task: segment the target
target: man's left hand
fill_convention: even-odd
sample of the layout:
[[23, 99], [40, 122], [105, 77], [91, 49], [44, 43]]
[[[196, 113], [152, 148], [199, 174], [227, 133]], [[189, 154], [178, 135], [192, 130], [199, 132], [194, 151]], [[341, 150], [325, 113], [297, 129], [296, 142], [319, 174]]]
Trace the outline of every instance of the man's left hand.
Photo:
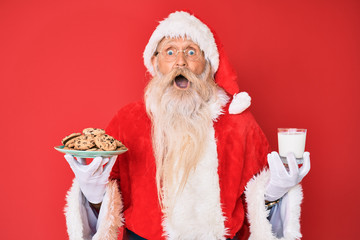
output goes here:
[[309, 152], [305, 152], [303, 155], [303, 159], [304, 159], [302, 167], [299, 169], [298, 165], [295, 158], [294, 154], [288, 154], [287, 158], [288, 166], [289, 170], [287, 170], [277, 152], [273, 152], [268, 154], [268, 162], [270, 170], [270, 180], [266, 188], [265, 195], [265, 201], [275, 201], [279, 199], [285, 195], [290, 189], [300, 183], [310, 170], [310, 161]]

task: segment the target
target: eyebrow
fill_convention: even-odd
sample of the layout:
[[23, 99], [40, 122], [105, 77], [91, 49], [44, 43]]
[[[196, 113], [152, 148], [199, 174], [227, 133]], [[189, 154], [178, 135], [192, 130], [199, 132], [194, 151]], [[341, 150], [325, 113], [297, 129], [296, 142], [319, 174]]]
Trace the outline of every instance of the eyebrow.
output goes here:
[[179, 37], [175, 38], [165, 38], [166, 41], [164, 42], [168, 43], [173, 42], [177, 40], [182, 38], [183, 40], [187, 42], [191, 42], [194, 43], [191, 39]]

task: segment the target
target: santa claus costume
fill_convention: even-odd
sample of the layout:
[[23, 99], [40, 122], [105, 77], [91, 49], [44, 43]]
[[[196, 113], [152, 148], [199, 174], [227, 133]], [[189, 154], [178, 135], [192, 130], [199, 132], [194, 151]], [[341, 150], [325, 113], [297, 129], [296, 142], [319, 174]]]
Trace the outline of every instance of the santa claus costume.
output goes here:
[[211, 115], [213, 123], [204, 141], [205, 150], [195, 169], [190, 174], [182, 191], [177, 195], [172, 214], [165, 215], [160, 206], [156, 182], [156, 166], [151, 137], [152, 122], [147, 113], [144, 101], [130, 104], [119, 110], [106, 129], [107, 133], [122, 141], [130, 150], [119, 156], [113, 168], [97, 220], [96, 230], [92, 227], [89, 219], [93, 217], [88, 209], [89, 204], [82, 194], [76, 180], [67, 195], [67, 205], [65, 210], [67, 226], [70, 239], [120, 239], [119, 232], [121, 228], [130, 230], [145, 239], [224, 239], [237, 237], [237, 239], [296, 239], [301, 237], [299, 220], [302, 197], [302, 190], [300, 185], [295, 186], [282, 198], [280, 203], [272, 210], [277, 219], [275, 224], [268, 220], [270, 211], [266, 209], [264, 195], [269, 176], [266, 157], [269, 152], [269, 146], [265, 136], [248, 109], [250, 98], [246, 93], [239, 93], [236, 76], [227, 59], [220, 44], [208, 27], [198, 19], [186, 12], [175, 12], [161, 22], [152, 35], [144, 52], [144, 63], [153, 76], [155, 72], [151, 63], [151, 58], [156, 50], [158, 43], [165, 37], [188, 37], [201, 48], [215, 75], [215, 81], [219, 88], [216, 99], [211, 104]]

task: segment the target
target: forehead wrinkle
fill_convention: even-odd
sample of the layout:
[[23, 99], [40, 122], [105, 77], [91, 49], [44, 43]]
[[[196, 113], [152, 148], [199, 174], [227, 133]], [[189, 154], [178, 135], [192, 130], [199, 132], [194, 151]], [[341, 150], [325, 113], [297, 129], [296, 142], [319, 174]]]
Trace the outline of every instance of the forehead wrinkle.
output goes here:
[[178, 37], [180, 38], [172, 38], [166, 37], [161, 40], [159, 46], [158, 44], [158, 49], [161, 49], [168, 45], [171, 46], [177, 46], [177, 40], [181, 38], [182, 39], [185, 41], [180, 42], [181, 46], [186, 46], [182, 49], [185, 49], [192, 45], [194, 45], [201, 50], [200, 48], [195, 42], [188, 38]]

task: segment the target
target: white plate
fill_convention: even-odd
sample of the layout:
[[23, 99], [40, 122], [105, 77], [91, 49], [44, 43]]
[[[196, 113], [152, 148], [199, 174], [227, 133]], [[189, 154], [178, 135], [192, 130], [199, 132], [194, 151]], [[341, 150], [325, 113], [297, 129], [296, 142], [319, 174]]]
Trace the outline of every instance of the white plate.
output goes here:
[[74, 150], [64, 149], [64, 146], [56, 146], [55, 149], [56, 150], [62, 153], [73, 155], [73, 156], [83, 158], [87, 158], [104, 157], [110, 157], [115, 155], [119, 155], [127, 151], [128, 149], [112, 151], [90, 151]]

